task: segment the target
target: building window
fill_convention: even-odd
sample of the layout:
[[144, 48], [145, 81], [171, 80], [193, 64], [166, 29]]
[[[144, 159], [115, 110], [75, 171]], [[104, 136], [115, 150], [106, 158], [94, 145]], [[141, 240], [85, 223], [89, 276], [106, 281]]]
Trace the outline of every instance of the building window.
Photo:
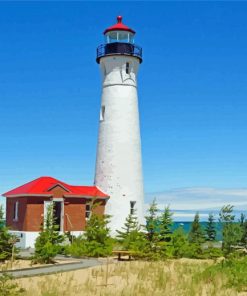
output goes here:
[[18, 221], [18, 215], [19, 201], [16, 201], [14, 204], [14, 212], [13, 219], [14, 221]]
[[85, 215], [86, 219], [89, 219], [91, 215], [91, 205], [90, 204], [86, 204], [86, 208]]
[[135, 207], [136, 201], [130, 201], [130, 214], [133, 215], [135, 214]]
[[130, 65], [128, 61], [126, 64], [126, 74], [129, 74], [130, 72]]
[[105, 106], [103, 106], [105, 105], [101, 106], [100, 117], [100, 121], [104, 121], [105, 117]]

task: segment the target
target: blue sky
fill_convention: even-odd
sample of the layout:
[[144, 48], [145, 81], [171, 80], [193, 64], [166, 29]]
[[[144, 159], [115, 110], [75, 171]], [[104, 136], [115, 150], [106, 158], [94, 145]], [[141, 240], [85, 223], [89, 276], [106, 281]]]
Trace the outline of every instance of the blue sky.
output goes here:
[[143, 47], [144, 57], [139, 74], [139, 98], [143, 152], [143, 163], [145, 183], [145, 191], [149, 197], [155, 192], [165, 192], [178, 188], [204, 187], [229, 189], [247, 187], [247, 74], [247, 41], [246, 37], [247, 25], [247, 2], [242, 2], [49, 2], [0, 2], [0, 114], [1, 118], [0, 131], [1, 138], [0, 149], [0, 193], [43, 175], [49, 175], [73, 184], [83, 184], [88, 185], [93, 184], [95, 161], [101, 88], [100, 72], [95, 61], [96, 47], [103, 42], [102, 30], [115, 23], [115, 19], [118, 14], [123, 15], [123, 22], [137, 31], [136, 43]]

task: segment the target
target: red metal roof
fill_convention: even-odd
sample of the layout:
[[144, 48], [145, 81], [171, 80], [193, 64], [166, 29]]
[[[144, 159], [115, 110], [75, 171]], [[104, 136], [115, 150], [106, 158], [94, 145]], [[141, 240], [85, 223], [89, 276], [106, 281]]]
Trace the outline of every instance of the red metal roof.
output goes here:
[[16, 195], [50, 195], [52, 194], [50, 190], [54, 187], [58, 185], [58, 186], [62, 186], [68, 193], [66, 194], [70, 195], [87, 196], [105, 198], [109, 196], [107, 195], [101, 191], [95, 186], [76, 186], [67, 184], [61, 181], [51, 177], [41, 177], [39, 178], [34, 180], [16, 188], [7, 192], [2, 195], [6, 197]]
[[108, 28], [104, 31], [104, 34], [108, 33], [106, 32], [115, 31], [127, 31], [132, 33], [135, 34], [135, 31], [130, 28], [122, 23], [122, 16], [118, 16], [117, 19], [117, 23], [114, 25]]

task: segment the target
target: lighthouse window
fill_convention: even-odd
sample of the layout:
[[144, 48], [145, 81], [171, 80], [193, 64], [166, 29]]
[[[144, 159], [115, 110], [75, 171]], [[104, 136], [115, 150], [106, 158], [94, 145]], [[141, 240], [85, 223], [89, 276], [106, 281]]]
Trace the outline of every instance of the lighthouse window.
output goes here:
[[136, 201], [130, 201], [130, 214], [133, 215], [134, 215], [135, 211], [135, 207]]
[[86, 208], [85, 215], [86, 219], [89, 219], [91, 215], [91, 205], [90, 204], [86, 204]]
[[110, 43], [117, 42], [118, 40], [118, 35], [116, 31], [112, 31], [114, 32], [110, 32], [108, 36], [109, 36], [109, 40], [108, 38], [109, 42]]
[[127, 32], [121, 31], [123, 32], [117, 32], [117, 38], [119, 42], [128, 43], [129, 41], [129, 34]]
[[105, 105], [101, 106], [100, 117], [100, 121], [104, 121], [105, 115], [105, 106], [103, 106]]
[[129, 74], [130, 70], [130, 65], [128, 61], [126, 64], [126, 74]]

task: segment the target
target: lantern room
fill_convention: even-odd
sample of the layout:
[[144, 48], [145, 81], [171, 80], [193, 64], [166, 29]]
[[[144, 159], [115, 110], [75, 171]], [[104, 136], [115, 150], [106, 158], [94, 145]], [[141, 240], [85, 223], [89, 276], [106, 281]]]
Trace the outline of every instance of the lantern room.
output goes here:
[[115, 26], [110, 27], [104, 31], [105, 39], [105, 43], [110, 43], [119, 42], [130, 43], [134, 44], [134, 39], [135, 31], [134, 31], [122, 23], [122, 16], [118, 16], [117, 19], [117, 24], [113, 25]]
[[104, 31], [105, 43], [101, 45], [97, 48], [97, 60], [96, 58], [97, 63], [100, 63], [100, 59], [105, 56], [114, 55], [128, 55], [136, 57], [139, 59], [140, 63], [142, 62], [142, 48], [136, 45], [134, 42], [135, 31], [130, 28], [122, 23], [122, 16], [118, 16], [116, 24], [108, 28]]

